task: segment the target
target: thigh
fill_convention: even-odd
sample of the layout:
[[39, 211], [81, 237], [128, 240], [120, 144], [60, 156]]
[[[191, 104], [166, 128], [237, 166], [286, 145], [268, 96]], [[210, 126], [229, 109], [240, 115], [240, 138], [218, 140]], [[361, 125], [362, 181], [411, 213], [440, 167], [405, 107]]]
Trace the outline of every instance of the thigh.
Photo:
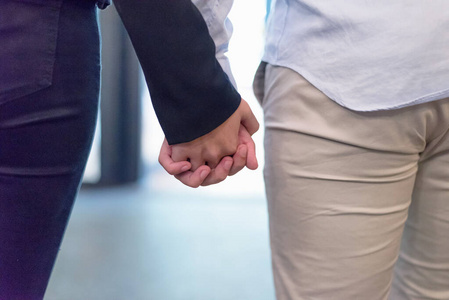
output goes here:
[[[449, 118], [440, 121], [440, 127], [442, 133], [428, 143], [426, 150], [422, 154], [418, 171], [409, 214], [404, 231], [400, 254], [395, 270], [395, 276], [390, 298], [395, 300], [404, 299], [434, 299], [445, 300], [449, 299], [449, 159]], [[439, 105], [439, 111], [449, 113], [449, 100], [434, 103]]]
[[[369, 294], [369, 299], [386, 299], [390, 288], [394, 264], [397, 258], [401, 237], [411, 199], [420, 152], [426, 143], [420, 136], [426, 129], [425, 123], [408, 119], [415, 114], [408, 109], [392, 112], [356, 113], [334, 103], [299, 75], [289, 69], [270, 66], [267, 70], [263, 103], [265, 122], [265, 174], [270, 223], [270, 234], [277, 299], [365, 299]], [[416, 127], [408, 130], [409, 123], [415, 123]]]
[[[44, 72], [46, 83], [42, 88], [28, 91], [26, 95], [17, 94], [0, 102], [0, 281], [0, 299], [42, 299], [83, 172], [91, 144], [97, 115], [99, 84], [99, 44], [94, 1], [84, 1], [78, 5], [75, 1], [64, 0], [60, 8], [50, 6], [50, 11], [60, 10], [56, 27], [47, 27], [56, 34], [54, 57], [51, 70], [52, 76]], [[21, 10], [29, 10], [29, 15], [35, 8], [41, 12], [47, 8], [37, 2], [16, 2]]]

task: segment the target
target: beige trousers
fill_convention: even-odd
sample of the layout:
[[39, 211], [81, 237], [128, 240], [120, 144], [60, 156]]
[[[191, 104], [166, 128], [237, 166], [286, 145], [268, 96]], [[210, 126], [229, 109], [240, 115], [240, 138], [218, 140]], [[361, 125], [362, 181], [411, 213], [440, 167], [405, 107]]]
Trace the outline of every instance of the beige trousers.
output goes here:
[[357, 112], [346, 109], [332, 101], [297, 73], [289, 69], [268, 65], [266, 69], [259, 68], [254, 85], [255, 91], [263, 106], [265, 126], [265, 176], [268, 204], [273, 268], [277, 299], [282, 300], [356, 300], [449, 299], [449, 99], [394, 110], [371, 112]]

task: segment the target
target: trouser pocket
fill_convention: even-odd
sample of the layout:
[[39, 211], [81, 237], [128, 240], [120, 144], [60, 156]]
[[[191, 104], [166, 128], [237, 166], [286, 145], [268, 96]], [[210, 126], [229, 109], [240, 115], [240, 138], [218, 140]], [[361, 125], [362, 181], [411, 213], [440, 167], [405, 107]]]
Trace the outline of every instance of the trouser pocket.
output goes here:
[[264, 96], [265, 94], [264, 90], [265, 88], [265, 72], [267, 64], [266, 62], [262, 61], [261, 62], [256, 71], [253, 82], [253, 90], [254, 94], [260, 105], [262, 105]]
[[57, 40], [60, 9], [62, 0], [39, 1], [0, 1], [0, 104], [36, 92], [49, 86], [52, 84], [53, 70]]

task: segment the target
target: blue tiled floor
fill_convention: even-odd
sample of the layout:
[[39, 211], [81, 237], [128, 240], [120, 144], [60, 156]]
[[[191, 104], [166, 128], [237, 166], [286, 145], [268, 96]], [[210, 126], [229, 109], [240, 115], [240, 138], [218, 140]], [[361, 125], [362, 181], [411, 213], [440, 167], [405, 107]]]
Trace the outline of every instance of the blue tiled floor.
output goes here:
[[274, 300], [274, 294], [270, 262], [266, 205], [263, 197], [207, 196], [193, 193], [183, 194], [178, 191], [155, 191], [144, 183], [124, 187], [105, 189], [82, 189], [76, 203], [47, 292], [45, 300], [190, 300]]

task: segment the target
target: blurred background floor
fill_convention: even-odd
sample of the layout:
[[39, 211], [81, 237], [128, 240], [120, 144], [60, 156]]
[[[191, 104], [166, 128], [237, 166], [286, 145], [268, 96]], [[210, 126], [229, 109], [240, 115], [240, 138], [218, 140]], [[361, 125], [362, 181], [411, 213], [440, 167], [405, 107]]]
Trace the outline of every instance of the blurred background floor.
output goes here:
[[[268, 233], [268, 219], [262, 178], [263, 156], [262, 142], [263, 129], [254, 135], [260, 167], [255, 171], [245, 170], [216, 186], [196, 189], [187, 188], [165, 173], [157, 163], [157, 156], [163, 136], [150, 105], [149, 96], [145, 94], [143, 104], [143, 141], [142, 150], [144, 165], [144, 175], [138, 183], [118, 187], [82, 188], [75, 204], [47, 292], [45, 300], [254, 300], [274, 300]], [[229, 55], [233, 72], [243, 98], [247, 100], [262, 125], [262, 112], [253, 95], [251, 88], [252, 77], [262, 55], [263, 29], [265, 14], [265, 2], [256, 0], [235, 1], [230, 17], [235, 29], [231, 42]]]
[[[87, 299], [108, 300], [142, 299], [169, 300], [271, 300], [275, 298], [272, 284], [265, 200], [257, 196], [212, 196], [207, 193], [193, 194], [167, 190], [163, 191], [151, 189], [150, 185], [144, 182], [120, 188], [96, 189], [83, 189], [76, 203], [46, 295], [46, 300], [83, 300]], [[148, 177], [163, 176], [152, 173]]]

